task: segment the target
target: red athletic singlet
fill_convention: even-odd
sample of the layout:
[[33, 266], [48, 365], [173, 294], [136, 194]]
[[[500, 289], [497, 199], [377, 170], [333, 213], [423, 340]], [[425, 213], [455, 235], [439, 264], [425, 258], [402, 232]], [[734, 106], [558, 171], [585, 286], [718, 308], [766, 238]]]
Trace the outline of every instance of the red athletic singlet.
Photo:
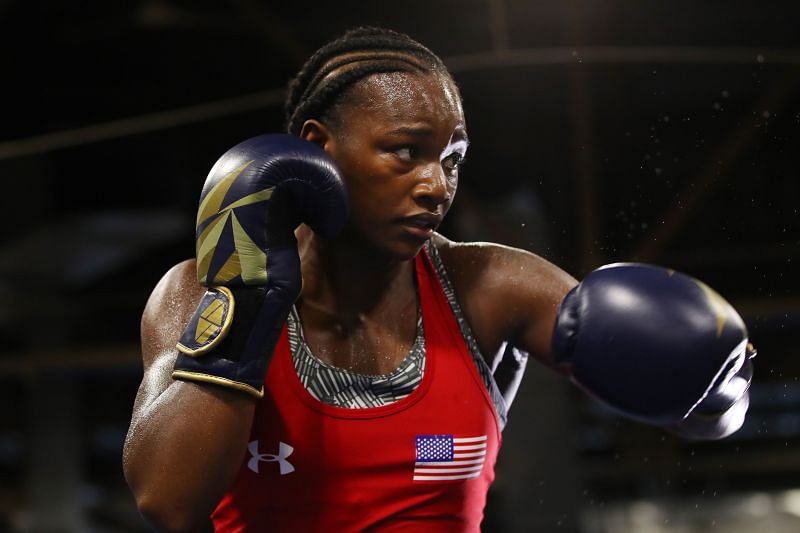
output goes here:
[[422, 382], [409, 396], [383, 407], [359, 409], [341, 408], [322, 403], [310, 395], [301, 384], [292, 360], [285, 327], [266, 376], [265, 394], [257, 407], [248, 450], [237, 478], [212, 515], [217, 531], [287, 531], [298, 533], [313, 531], [479, 531], [488, 489], [493, 480], [495, 463], [501, 437], [495, 408], [474, 364], [426, 251], [419, 253], [415, 261], [425, 340], [426, 360]]

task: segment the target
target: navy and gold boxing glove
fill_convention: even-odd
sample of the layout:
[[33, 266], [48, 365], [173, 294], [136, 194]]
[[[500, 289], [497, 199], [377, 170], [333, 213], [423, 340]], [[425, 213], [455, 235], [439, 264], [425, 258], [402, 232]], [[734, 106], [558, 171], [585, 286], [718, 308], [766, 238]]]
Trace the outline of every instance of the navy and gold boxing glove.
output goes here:
[[302, 287], [300, 264], [294, 231], [300, 223], [306, 223], [323, 238], [333, 237], [343, 228], [347, 217], [347, 198], [345, 186], [333, 161], [320, 147], [296, 137], [275, 134], [256, 137], [238, 144], [223, 155], [210, 170], [201, 194], [196, 227], [196, 253], [198, 282], [209, 287], [177, 344], [179, 352], [172, 375], [176, 379], [211, 383], [239, 390], [258, 397], [262, 396], [265, 372], [287, 315]]
[[564, 298], [560, 306], [553, 336], [553, 353], [557, 362], [565, 366], [576, 384], [608, 405], [630, 417], [662, 426], [691, 437], [714, 439], [729, 435], [741, 426], [748, 406], [748, 390], [752, 374], [751, 357], [756, 353], [749, 344], [746, 325], [730, 304], [705, 284], [689, 276], [657, 266], [631, 263], [621, 263], [606, 266], [592, 272]]

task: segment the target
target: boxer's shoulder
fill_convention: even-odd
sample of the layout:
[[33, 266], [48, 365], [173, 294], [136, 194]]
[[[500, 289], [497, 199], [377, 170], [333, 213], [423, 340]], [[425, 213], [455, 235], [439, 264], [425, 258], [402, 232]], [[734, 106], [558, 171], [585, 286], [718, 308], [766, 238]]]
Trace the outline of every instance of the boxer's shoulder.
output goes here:
[[175, 265], [166, 272], [150, 294], [142, 315], [141, 326], [142, 345], [145, 362], [156, 357], [165, 349], [172, 351], [182, 329], [195, 309], [198, 302], [205, 290], [197, 281], [195, 259], [189, 259]]
[[495, 243], [485, 242], [455, 242], [437, 233], [432, 240], [441, 258], [446, 270], [454, 285], [468, 291], [479, 290], [504, 292], [509, 291], [518, 292], [524, 284], [530, 290], [547, 290], [554, 285], [561, 291], [565, 287], [569, 288], [576, 283], [572, 277], [556, 266], [540, 256], [528, 251]]
[[547, 334], [559, 303], [565, 295], [577, 282], [573, 277], [543, 258], [530, 252], [494, 243], [475, 242], [457, 243], [436, 234], [433, 241], [452, 284], [459, 302], [484, 354], [495, 354], [504, 341], [512, 340], [527, 328], [542, 326], [540, 342], [529, 342], [524, 347], [537, 356], [546, 357]]
[[196, 270], [196, 260], [192, 258], [183, 261], [170, 268], [161, 278], [151, 293], [146, 304], [143, 318], [149, 318], [149, 313], [158, 313], [163, 310], [175, 311], [187, 304], [195, 304], [200, 295], [204, 292], [205, 288], [198, 284]]

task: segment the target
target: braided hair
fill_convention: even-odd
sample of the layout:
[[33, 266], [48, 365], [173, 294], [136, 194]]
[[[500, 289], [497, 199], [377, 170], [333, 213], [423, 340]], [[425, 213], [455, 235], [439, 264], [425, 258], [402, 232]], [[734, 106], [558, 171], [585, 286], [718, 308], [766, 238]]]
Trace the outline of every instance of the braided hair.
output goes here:
[[324, 45], [308, 59], [289, 86], [285, 109], [288, 133], [298, 136], [305, 121], [311, 118], [317, 118], [327, 121], [334, 121], [335, 110], [343, 101], [342, 97], [346, 90], [360, 80], [372, 74], [396, 72], [426, 73], [437, 72], [453, 80], [441, 59], [426, 47], [405, 34], [377, 27], [359, 27]]

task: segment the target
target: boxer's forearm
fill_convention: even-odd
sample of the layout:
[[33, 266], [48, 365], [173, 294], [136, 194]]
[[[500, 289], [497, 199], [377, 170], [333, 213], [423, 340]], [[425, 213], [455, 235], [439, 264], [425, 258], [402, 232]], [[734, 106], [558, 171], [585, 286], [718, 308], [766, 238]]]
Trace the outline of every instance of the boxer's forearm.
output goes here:
[[160, 531], [193, 531], [206, 520], [236, 475], [242, 463], [252, 423], [255, 403], [253, 399], [236, 391], [214, 386], [176, 381], [146, 406], [142, 406], [130, 427], [124, 450], [124, 471], [141, 513], [153, 527]]

